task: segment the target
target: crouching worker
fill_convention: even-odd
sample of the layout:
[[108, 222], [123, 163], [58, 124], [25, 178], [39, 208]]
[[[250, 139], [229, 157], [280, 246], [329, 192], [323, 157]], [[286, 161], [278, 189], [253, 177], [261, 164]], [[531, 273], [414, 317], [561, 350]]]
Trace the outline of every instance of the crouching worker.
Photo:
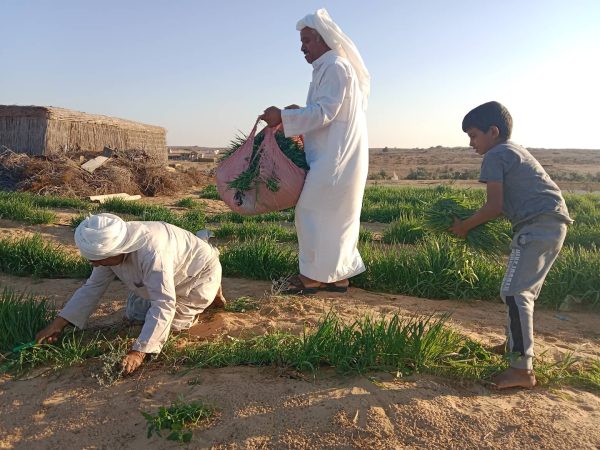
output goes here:
[[94, 266], [91, 275], [84, 285], [78, 289], [53, 321], [36, 335], [36, 343], [55, 343], [68, 323], [83, 329], [89, 317], [97, 307], [100, 299], [116, 275], [130, 290], [126, 308], [126, 318], [144, 322], [141, 332], [131, 349], [122, 361], [123, 373], [130, 374], [139, 367], [148, 353], [159, 353], [166, 341], [171, 330], [186, 330], [196, 322], [198, 314], [202, 313], [209, 305], [222, 306], [224, 302], [221, 292], [221, 278], [222, 272], [217, 249], [193, 234], [168, 223], [135, 221], [127, 222], [112, 214], [104, 213], [87, 217], [75, 230], [75, 242], [82, 256]]

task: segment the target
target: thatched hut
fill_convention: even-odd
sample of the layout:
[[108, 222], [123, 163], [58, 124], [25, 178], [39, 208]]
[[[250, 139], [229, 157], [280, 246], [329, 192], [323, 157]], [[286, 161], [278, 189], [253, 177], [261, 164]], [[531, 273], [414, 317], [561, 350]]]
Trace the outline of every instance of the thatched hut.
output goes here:
[[151, 156], [159, 160], [167, 161], [166, 132], [164, 128], [107, 116], [90, 114], [54, 107], [0, 105], [0, 147], [5, 146], [14, 151], [34, 155], [50, 155], [54, 153], [96, 152], [101, 153], [105, 147], [122, 150], [144, 150]]

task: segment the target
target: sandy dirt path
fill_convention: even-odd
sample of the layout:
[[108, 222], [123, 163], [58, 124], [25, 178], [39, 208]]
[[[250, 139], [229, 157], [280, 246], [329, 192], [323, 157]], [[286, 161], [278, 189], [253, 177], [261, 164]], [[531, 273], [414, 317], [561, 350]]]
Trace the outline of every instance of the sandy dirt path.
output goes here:
[[[568, 388], [556, 389], [537, 388], [530, 392], [497, 393], [478, 383], [462, 382], [430, 376], [418, 375], [397, 379], [386, 373], [371, 373], [364, 376], [344, 377], [324, 369], [313, 379], [309, 374], [299, 377], [276, 368], [235, 367], [172, 372], [167, 368], [148, 363], [140, 372], [109, 387], [100, 387], [92, 375], [99, 365], [93, 361], [81, 366], [57, 372], [47, 372], [29, 379], [15, 380], [5, 377], [0, 382], [0, 448], [43, 449], [115, 449], [182, 448], [159, 437], [146, 438], [145, 421], [139, 411], [156, 412], [160, 406], [167, 406], [181, 394], [187, 400], [203, 400], [218, 408], [217, 418], [196, 432], [190, 448], [382, 448], [543, 448], [547, 449], [596, 448], [600, 445], [600, 397], [591, 393]], [[373, 314], [399, 313], [407, 316], [448, 312], [452, 314], [451, 325], [470, 336], [486, 341], [499, 341], [502, 335], [503, 307], [500, 303], [441, 301], [374, 293], [352, 288], [348, 295], [316, 296], [312, 298], [277, 298], [264, 301], [260, 310], [246, 313], [219, 312], [207, 315], [195, 328], [203, 338], [214, 338], [220, 335], [248, 336], [278, 329], [300, 332], [305, 324], [313, 324], [333, 307], [344, 317], [350, 319], [366, 312]], [[536, 312], [538, 349], [554, 353], [571, 351], [579, 355], [600, 356], [599, 315], [586, 313], [564, 313], [542, 310]], [[64, 300], [80, 282], [69, 280], [39, 280], [33, 285], [29, 279], [1, 275], [0, 284]], [[125, 291], [120, 282], [114, 282], [91, 322], [91, 326], [114, 323], [122, 320]], [[231, 299], [245, 294], [260, 297], [269, 289], [269, 283], [229, 278], [224, 281], [224, 293]]]

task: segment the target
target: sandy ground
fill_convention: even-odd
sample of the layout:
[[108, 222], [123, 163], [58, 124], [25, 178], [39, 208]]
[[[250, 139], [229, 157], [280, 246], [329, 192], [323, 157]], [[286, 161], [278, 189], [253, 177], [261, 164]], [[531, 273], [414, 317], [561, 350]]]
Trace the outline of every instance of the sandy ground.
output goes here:
[[[0, 448], [33, 449], [135, 449], [158, 448], [272, 449], [354, 449], [494, 449], [515, 448], [564, 449], [600, 449], [600, 396], [577, 389], [537, 387], [531, 391], [496, 392], [479, 383], [464, 382], [421, 374], [399, 379], [388, 373], [370, 373], [363, 376], [343, 377], [330, 370], [321, 370], [314, 379], [309, 372], [301, 375], [274, 368], [232, 367], [216, 369], [173, 370], [155, 363], [147, 363], [135, 375], [103, 388], [92, 376], [100, 364], [96, 360], [62, 371], [37, 370], [20, 379], [0, 376]], [[218, 311], [206, 314], [192, 332], [204, 340], [227, 336], [245, 337], [279, 329], [299, 333], [333, 308], [346, 320], [368, 313], [378, 315], [397, 313], [406, 316], [451, 313], [450, 325], [465, 334], [488, 343], [501, 343], [505, 318], [502, 303], [441, 301], [377, 293], [351, 288], [348, 294], [318, 295], [312, 298], [265, 297], [271, 286], [266, 282], [229, 278], [224, 280], [224, 294], [231, 300], [243, 295], [262, 299], [260, 310], [243, 313]], [[571, 351], [578, 357], [600, 357], [600, 315], [596, 313], [560, 312], [540, 309], [535, 316], [537, 354], [544, 352], [550, 359]], [[159, 437], [146, 438], [146, 423], [140, 411], [153, 412], [175, 401], [182, 394], [187, 401], [202, 400], [215, 406], [219, 412], [212, 421], [195, 431], [191, 445], [182, 446]], [[0, 274], [0, 286], [47, 296], [61, 306], [83, 281], [21, 278]], [[36, 232], [63, 244], [73, 251], [72, 229], [68, 226], [72, 213], [60, 212], [58, 226], [29, 226], [0, 219], [0, 237], [28, 235]], [[89, 325], [93, 327], [119, 323], [123, 317], [126, 292], [120, 281], [113, 282]], [[207, 202], [207, 209], [217, 212], [223, 209], [221, 202]]]
[[[420, 375], [397, 379], [388, 373], [372, 373], [364, 376], [344, 377], [327, 370], [320, 371], [315, 379], [309, 374], [299, 376], [274, 368], [238, 367], [172, 371], [155, 363], [146, 364], [138, 373], [109, 387], [100, 387], [92, 376], [99, 364], [93, 361], [81, 366], [56, 372], [35, 372], [20, 380], [0, 378], [0, 448], [55, 449], [115, 449], [176, 448], [180, 447], [159, 437], [146, 438], [145, 423], [140, 411], [153, 412], [175, 401], [181, 393], [187, 401], [202, 400], [215, 406], [219, 413], [212, 422], [194, 432], [191, 448], [537, 448], [551, 449], [600, 448], [600, 398], [594, 394], [570, 388], [554, 389], [539, 387], [530, 392], [495, 392], [481, 384]], [[195, 334], [207, 339], [228, 335], [244, 337], [278, 329], [300, 332], [303, 326], [315, 324], [333, 306], [342, 317], [350, 319], [366, 312], [377, 315], [397, 312], [406, 316], [450, 312], [452, 326], [469, 335], [487, 342], [501, 342], [504, 310], [500, 303], [440, 301], [374, 293], [352, 288], [347, 295], [263, 299], [260, 310], [244, 313], [217, 312], [208, 314], [194, 329]], [[546, 351], [549, 356], [571, 351], [580, 356], [600, 357], [599, 315], [586, 313], [559, 313], [541, 309], [536, 314], [538, 352]], [[0, 285], [50, 296], [60, 305], [81, 282], [72, 280], [32, 280], [4, 275], [0, 279]], [[122, 321], [126, 291], [119, 281], [112, 284], [89, 326], [105, 325]], [[224, 292], [229, 299], [248, 294], [260, 299], [269, 289], [269, 283], [239, 279], [225, 279]]]

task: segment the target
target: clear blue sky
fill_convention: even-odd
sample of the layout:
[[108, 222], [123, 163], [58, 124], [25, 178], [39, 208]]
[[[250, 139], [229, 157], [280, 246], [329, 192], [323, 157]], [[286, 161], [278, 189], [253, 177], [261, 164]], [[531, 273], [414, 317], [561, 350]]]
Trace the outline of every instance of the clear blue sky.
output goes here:
[[511, 0], [495, 1], [469, 0], [393, 1], [319, 0], [290, 1], [116, 0], [1, 0], [0, 81], [0, 104], [51, 105], [165, 126], [169, 145], [224, 146], [240, 130], [248, 132], [256, 116], [269, 105], [304, 104], [312, 67], [304, 61], [295, 25], [298, 19], [325, 6], [335, 21], [355, 41], [372, 76], [372, 92], [368, 114], [371, 147], [419, 147], [468, 145], [460, 126], [464, 113], [481, 103], [495, 99], [509, 107], [515, 122], [513, 139], [529, 147], [566, 148], [600, 148], [600, 0]]

